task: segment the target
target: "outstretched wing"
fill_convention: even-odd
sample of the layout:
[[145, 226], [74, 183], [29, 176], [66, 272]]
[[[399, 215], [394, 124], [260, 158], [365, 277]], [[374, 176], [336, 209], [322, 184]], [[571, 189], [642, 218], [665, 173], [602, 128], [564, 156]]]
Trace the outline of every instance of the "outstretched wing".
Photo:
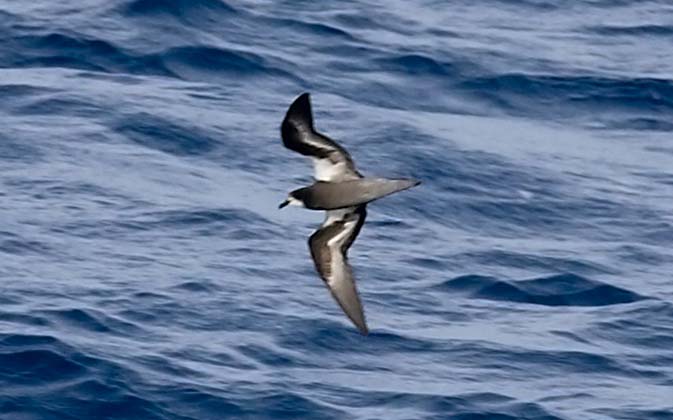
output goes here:
[[329, 138], [315, 131], [313, 124], [313, 119], [309, 95], [308, 93], [303, 93], [291, 104], [281, 125], [281, 134], [284, 145], [289, 149], [312, 158], [315, 172], [314, 176], [317, 181], [335, 182], [361, 178], [362, 176], [356, 169], [351, 157], [345, 149]]
[[348, 261], [347, 252], [359, 233], [366, 218], [365, 204], [361, 206], [338, 210], [328, 211], [325, 222], [309, 239], [309, 245], [316, 269], [327, 286], [334, 298], [348, 317], [363, 335], [368, 335], [368, 330], [362, 305], [357, 290], [351, 267]]

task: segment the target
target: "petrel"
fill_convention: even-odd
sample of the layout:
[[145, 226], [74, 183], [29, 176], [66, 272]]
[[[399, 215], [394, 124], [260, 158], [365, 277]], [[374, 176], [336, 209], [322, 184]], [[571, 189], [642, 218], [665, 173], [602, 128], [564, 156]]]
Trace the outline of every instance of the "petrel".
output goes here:
[[314, 126], [309, 93], [303, 93], [291, 104], [281, 125], [281, 134], [284, 146], [289, 149], [311, 158], [313, 162], [315, 183], [310, 186], [292, 191], [279, 208], [289, 205], [295, 205], [314, 210], [326, 210], [325, 219], [319, 229], [310, 236], [308, 243], [311, 255], [318, 273], [343, 311], [363, 335], [368, 335], [368, 329], [347, 253], [363, 226], [366, 216], [366, 204], [380, 198], [418, 185], [421, 181], [410, 179], [392, 179], [364, 177], [357, 169], [349, 153], [341, 146], [331, 139], [315, 130]]

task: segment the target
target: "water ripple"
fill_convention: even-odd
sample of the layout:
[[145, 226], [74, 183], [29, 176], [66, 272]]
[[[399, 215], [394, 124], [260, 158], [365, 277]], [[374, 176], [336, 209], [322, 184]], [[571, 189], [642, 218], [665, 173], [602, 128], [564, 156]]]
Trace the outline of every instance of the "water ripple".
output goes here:
[[449, 291], [466, 294], [474, 298], [535, 304], [549, 306], [602, 306], [636, 302], [646, 298], [631, 291], [572, 274], [561, 274], [548, 277], [544, 277], [526, 280], [510, 281], [499, 280], [495, 278], [475, 275], [466, 275], [449, 280], [436, 287]]

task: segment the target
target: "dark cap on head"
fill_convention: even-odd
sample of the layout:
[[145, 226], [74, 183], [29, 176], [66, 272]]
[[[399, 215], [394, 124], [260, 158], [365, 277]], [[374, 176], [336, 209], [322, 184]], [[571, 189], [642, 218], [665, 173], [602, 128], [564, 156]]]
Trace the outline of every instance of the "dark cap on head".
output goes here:
[[[311, 193], [309, 186], [292, 191], [288, 196], [295, 199], [301, 202], [308, 208], [307, 203], [309, 202]], [[288, 198], [279, 205], [279, 210], [285, 207], [291, 203], [290, 198]]]
[[308, 200], [309, 201], [311, 193], [310, 187], [305, 187], [298, 189], [291, 192], [290, 195], [291, 196], [296, 199], [306, 204]]

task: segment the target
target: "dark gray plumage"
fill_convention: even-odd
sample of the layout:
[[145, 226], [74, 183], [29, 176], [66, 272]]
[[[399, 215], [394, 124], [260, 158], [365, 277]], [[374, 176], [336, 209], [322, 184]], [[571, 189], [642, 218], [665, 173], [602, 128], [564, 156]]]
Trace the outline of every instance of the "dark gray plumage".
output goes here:
[[312, 112], [308, 93], [303, 93], [291, 104], [281, 125], [281, 135], [285, 146], [289, 149], [312, 158], [314, 163], [316, 181], [335, 182], [362, 178], [362, 176], [356, 169], [350, 154], [335, 142], [326, 136], [314, 130]]
[[330, 210], [362, 205], [391, 194], [418, 185], [420, 181], [403, 179], [393, 180], [381, 178], [362, 178], [358, 179], [336, 183], [319, 181], [309, 186], [294, 191], [289, 194], [303, 203], [306, 208], [314, 210]]
[[364, 314], [353, 276], [352, 269], [348, 261], [347, 252], [363, 226], [366, 216], [365, 204], [357, 207], [343, 211], [335, 210], [328, 212], [327, 218], [333, 217], [334, 222], [322, 225], [309, 239], [309, 246], [316, 269], [328, 287], [333, 296], [344, 312], [364, 336], [369, 333], [365, 319]]
[[291, 104], [281, 125], [281, 134], [284, 145], [288, 148], [313, 159], [316, 182], [308, 187], [301, 188], [291, 192], [288, 197], [278, 208], [282, 208], [289, 204], [298, 205], [315, 210], [327, 210], [325, 219], [321, 226], [309, 239], [309, 247], [317, 271], [344, 312], [363, 335], [368, 334], [368, 329], [347, 253], [360, 231], [366, 218], [366, 204], [383, 197], [418, 185], [420, 181], [409, 179], [366, 178], [359, 173], [349, 153], [342, 147], [326, 136], [316, 131], [314, 127], [311, 107], [308, 93], [303, 93]]

